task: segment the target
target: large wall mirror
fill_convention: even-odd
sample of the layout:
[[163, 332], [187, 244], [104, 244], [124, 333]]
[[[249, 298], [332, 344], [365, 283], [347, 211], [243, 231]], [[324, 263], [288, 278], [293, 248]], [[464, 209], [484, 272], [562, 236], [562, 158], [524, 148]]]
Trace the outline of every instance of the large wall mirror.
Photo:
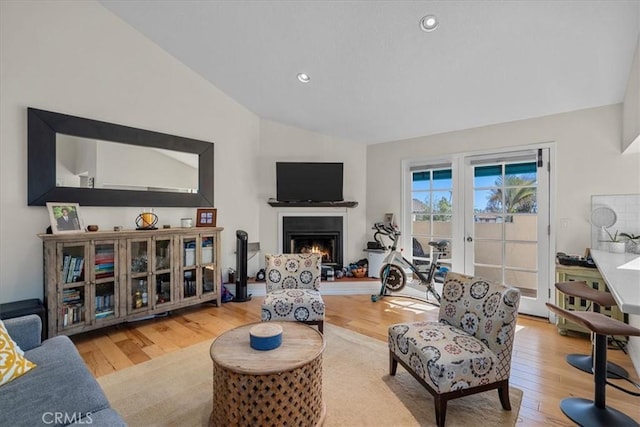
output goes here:
[[189, 207], [200, 207], [213, 206], [213, 185], [214, 147], [213, 143], [31, 108], [28, 108], [28, 205], [44, 205], [49, 201], [73, 202], [88, 206]]

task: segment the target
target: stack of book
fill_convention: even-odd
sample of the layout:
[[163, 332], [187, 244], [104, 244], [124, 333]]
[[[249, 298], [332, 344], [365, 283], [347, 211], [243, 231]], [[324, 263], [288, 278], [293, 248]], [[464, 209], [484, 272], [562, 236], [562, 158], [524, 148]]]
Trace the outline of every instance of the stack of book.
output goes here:
[[63, 326], [65, 326], [83, 321], [83, 308], [84, 303], [82, 295], [79, 288], [63, 289], [63, 304], [62, 308]]
[[95, 279], [109, 278], [114, 276], [114, 248], [111, 246], [106, 248], [100, 247], [96, 247], [95, 260]]
[[114, 314], [114, 294], [106, 294], [104, 295], [96, 295], [95, 300], [95, 318], [98, 319], [104, 318]]

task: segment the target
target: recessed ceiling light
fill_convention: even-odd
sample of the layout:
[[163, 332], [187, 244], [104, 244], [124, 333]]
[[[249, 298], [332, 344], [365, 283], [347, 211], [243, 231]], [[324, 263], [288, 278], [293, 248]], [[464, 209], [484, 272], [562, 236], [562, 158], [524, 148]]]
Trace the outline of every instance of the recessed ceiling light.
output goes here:
[[428, 32], [434, 31], [438, 26], [439, 24], [437, 17], [434, 15], [425, 15], [420, 21], [420, 27], [423, 31]]
[[304, 73], [299, 73], [297, 76], [298, 80], [303, 83], [307, 83], [310, 82], [310, 76]]

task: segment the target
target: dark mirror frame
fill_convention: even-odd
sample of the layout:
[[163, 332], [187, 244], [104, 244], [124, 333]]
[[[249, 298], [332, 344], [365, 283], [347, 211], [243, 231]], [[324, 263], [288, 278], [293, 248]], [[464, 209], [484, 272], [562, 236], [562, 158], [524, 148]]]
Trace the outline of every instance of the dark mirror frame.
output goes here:
[[[44, 206], [49, 201], [78, 203], [85, 206], [126, 206], [149, 207], [214, 207], [214, 143], [161, 133], [31, 108], [28, 108], [28, 206]], [[101, 140], [116, 142], [145, 147], [160, 148], [182, 152], [197, 154], [199, 159], [198, 176], [198, 193], [184, 193], [153, 191], [121, 190], [63, 187], [56, 187], [56, 133]]]

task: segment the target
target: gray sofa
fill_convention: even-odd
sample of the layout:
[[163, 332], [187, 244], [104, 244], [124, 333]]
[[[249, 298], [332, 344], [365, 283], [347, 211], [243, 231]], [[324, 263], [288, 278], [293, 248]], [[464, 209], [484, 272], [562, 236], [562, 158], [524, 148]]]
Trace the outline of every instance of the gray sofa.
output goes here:
[[66, 336], [57, 336], [41, 342], [42, 322], [36, 314], [10, 319], [3, 320], [9, 334], [25, 353], [27, 359], [37, 364], [36, 368], [0, 387], [0, 424], [5, 425], [30, 427], [39, 425], [54, 426], [66, 425], [127, 426], [122, 418], [113, 410], [99, 385], [87, 368], [72, 341]]

